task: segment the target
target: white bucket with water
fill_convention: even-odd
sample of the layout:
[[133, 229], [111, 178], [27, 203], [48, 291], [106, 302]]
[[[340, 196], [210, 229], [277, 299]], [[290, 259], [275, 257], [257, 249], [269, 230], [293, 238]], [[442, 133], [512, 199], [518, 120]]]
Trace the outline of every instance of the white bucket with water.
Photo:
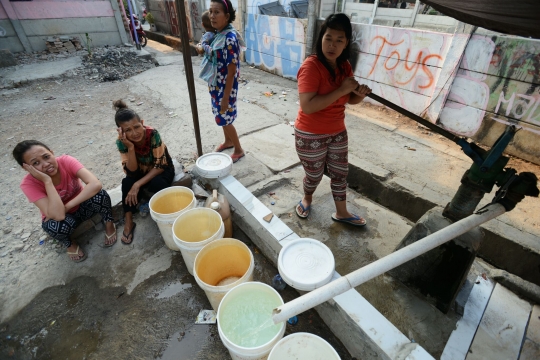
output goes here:
[[195, 259], [198, 253], [204, 246], [213, 241], [223, 237], [225, 229], [222, 219], [219, 213], [214, 210], [207, 208], [195, 208], [182, 213], [174, 222], [172, 226], [172, 236], [175, 244], [180, 250], [189, 273], [193, 276], [193, 270]]
[[206, 245], [200, 250], [195, 259], [194, 266], [194, 276], [197, 283], [205, 292], [213, 309], [217, 310], [222, 299], [226, 293], [236, 286], [242, 283], [253, 281], [254, 261], [253, 256], [249, 248], [242, 242], [238, 240], [230, 238], [225, 238], [214, 241]]
[[318, 336], [308, 333], [294, 333], [280, 340], [271, 351], [268, 357], [268, 360], [340, 360], [339, 355], [331, 345], [323, 339]]
[[172, 230], [173, 223], [182, 213], [195, 207], [196, 201], [194, 194], [191, 189], [179, 186], [174, 186], [162, 190], [153, 195], [149, 203], [150, 212], [152, 219], [156, 222], [167, 247], [172, 250], [179, 251], [173, 239]]
[[285, 331], [285, 322], [274, 325], [272, 318], [272, 310], [282, 305], [283, 301], [278, 292], [268, 285], [258, 282], [246, 282], [235, 287], [224, 296], [219, 306], [217, 314], [218, 330], [219, 335], [224, 345], [228, 350], [233, 360], [266, 360], [274, 345], [282, 338]]

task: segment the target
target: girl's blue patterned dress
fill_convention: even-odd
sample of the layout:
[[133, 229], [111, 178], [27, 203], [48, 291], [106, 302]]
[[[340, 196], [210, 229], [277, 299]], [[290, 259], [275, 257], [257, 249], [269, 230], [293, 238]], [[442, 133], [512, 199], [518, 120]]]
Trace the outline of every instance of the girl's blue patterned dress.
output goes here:
[[[236, 118], [237, 114], [237, 105], [238, 79], [240, 72], [240, 63], [239, 59], [240, 49], [237, 37], [234, 32], [230, 31], [226, 36], [225, 47], [216, 53], [217, 61], [217, 76], [216, 87], [209, 86], [209, 91], [211, 96], [212, 106], [212, 110], [216, 123], [220, 126], [224, 126], [232, 124]], [[220, 106], [224, 91], [228, 74], [228, 70], [227, 66], [232, 63], [236, 64], [236, 72], [234, 75], [234, 80], [229, 100], [228, 109], [224, 114], [220, 114]]]

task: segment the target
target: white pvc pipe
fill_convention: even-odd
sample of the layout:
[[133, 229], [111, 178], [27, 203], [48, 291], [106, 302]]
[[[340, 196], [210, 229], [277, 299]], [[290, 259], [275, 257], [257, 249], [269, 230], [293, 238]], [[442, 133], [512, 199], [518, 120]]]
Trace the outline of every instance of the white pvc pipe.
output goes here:
[[502, 214], [506, 211], [502, 205], [498, 204], [491, 204], [479, 214], [473, 214], [434, 233], [357, 270], [347, 275], [341, 277], [324, 286], [297, 298], [273, 310], [273, 322], [277, 324], [316, 306], [343, 293], [384, 273], [459, 236], [480, 225]]

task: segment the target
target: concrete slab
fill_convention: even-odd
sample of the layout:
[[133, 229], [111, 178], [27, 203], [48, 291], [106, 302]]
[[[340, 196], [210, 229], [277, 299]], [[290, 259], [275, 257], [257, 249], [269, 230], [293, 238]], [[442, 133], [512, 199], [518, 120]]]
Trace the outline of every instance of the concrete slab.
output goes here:
[[478, 276], [465, 306], [464, 314], [457, 324], [457, 328], [452, 333], [445, 347], [441, 360], [464, 360], [467, 355], [475, 334], [479, 325], [492, 292], [495, 285], [491, 280]]
[[[233, 165], [233, 168], [231, 173], [243, 186], [248, 187], [272, 176], [274, 174], [265, 165], [258, 160], [249, 152], [245, 157]], [[232, 150], [225, 150], [223, 153], [232, 154]]]
[[497, 284], [494, 289], [466, 359], [470, 360], [481, 359], [518, 359], [526, 328], [531, 310], [531, 305], [527, 302], [519, 298], [514, 294], [499, 284]]
[[532, 360], [540, 358], [540, 305], [534, 305], [530, 318], [524, 342], [519, 359], [520, 360]]
[[294, 140], [294, 129], [289, 125], [279, 124], [245, 136], [241, 140], [243, 148], [253, 154], [253, 156], [263, 163], [274, 172], [279, 172], [298, 165], [300, 162], [296, 154]]
[[81, 57], [77, 56], [62, 60], [51, 62], [37, 63], [35, 64], [23, 65], [15, 71], [10, 71], [5, 77], [6, 80], [10, 80], [16, 83], [21, 82], [38, 80], [43, 79], [59, 77], [71, 70], [75, 69], [82, 66], [82, 62]]

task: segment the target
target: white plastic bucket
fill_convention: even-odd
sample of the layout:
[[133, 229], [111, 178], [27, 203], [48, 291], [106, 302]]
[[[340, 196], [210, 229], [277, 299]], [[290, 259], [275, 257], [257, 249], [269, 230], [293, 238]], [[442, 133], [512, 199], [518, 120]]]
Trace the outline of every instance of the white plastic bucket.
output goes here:
[[287, 284], [296, 289], [304, 291], [311, 291], [321, 287], [330, 282], [334, 274], [335, 262], [332, 252], [328, 247], [318, 240], [307, 238], [300, 238], [290, 242], [281, 249], [278, 258], [278, 270], [280, 275]]
[[195, 207], [196, 201], [194, 194], [191, 189], [179, 186], [174, 186], [162, 190], [153, 195], [149, 203], [150, 212], [152, 219], [156, 222], [167, 247], [172, 250], [179, 251], [173, 239], [172, 230], [173, 223], [182, 213]]
[[214, 240], [222, 238], [225, 232], [225, 228], [220, 214], [214, 210], [207, 208], [195, 208], [182, 213], [174, 222], [172, 226], [172, 236], [175, 244], [180, 250], [189, 273], [193, 276], [193, 268], [196, 256], [203, 247]]
[[226, 293], [236, 286], [242, 283], [253, 281], [254, 261], [253, 256], [249, 248], [242, 242], [238, 240], [230, 238], [225, 238], [214, 241], [204, 246], [197, 255], [194, 262], [194, 276], [197, 283], [205, 292], [213, 309], [217, 310], [222, 299]]
[[303, 333], [302, 332], [292, 334], [280, 340], [274, 347], [268, 356], [268, 360], [340, 360], [339, 355], [331, 345], [323, 339], [318, 336], [308, 333]]
[[[250, 303], [246, 296], [251, 292], [257, 292], [266, 298], [273, 298], [278, 308], [283, 302], [281, 296], [271, 287], [265, 284], [258, 282], [246, 282], [235, 287], [224, 296], [219, 306], [217, 314], [218, 330], [219, 335], [224, 345], [228, 350], [233, 360], [266, 360], [270, 352], [276, 343], [283, 337], [285, 330], [285, 322], [277, 325], [278, 329], [275, 335], [265, 343], [256, 347], [246, 347], [238, 345], [231, 341], [226, 334], [227, 331], [223, 329], [225, 325], [224, 317], [226, 317], [228, 312], [232, 312], [235, 317], [234, 311], [235, 305], [239, 304], [243, 307], [247, 307]], [[267, 308], [269, 325], [273, 325], [271, 318], [273, 308]], [[240, 325], [243, 321], [241, 318], [235, 318]]]

